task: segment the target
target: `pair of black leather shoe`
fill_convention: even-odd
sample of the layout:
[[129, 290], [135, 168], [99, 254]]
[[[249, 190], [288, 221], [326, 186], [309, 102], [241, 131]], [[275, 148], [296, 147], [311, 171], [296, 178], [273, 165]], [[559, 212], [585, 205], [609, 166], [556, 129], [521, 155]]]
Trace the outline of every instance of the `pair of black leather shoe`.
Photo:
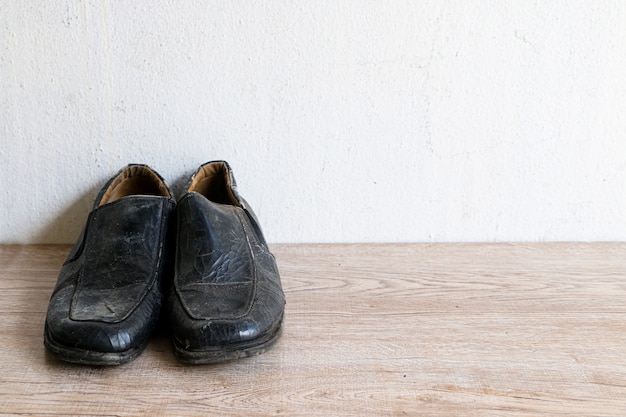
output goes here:
[[164, 298], [175, 355], [184, 362], [194, 364], [221, 362], [262, 353], [279, 338], [282, 327], [285, 299], [274, 257], [269, 250], [256, 217], [247, 203], [238, 193], [230, 166], [224, 160], [203, 164], [192, 177], [186, 192], [176, 203], [162, 177], [146, 165], [129, 165], [107, 182], [98, 195], [80, 237], [63, 265], [48, 307], [43, 341], [51, 354], [64, 361], [95, 365], [112, 365], [128, 362], [141, 353], [157, 323]]

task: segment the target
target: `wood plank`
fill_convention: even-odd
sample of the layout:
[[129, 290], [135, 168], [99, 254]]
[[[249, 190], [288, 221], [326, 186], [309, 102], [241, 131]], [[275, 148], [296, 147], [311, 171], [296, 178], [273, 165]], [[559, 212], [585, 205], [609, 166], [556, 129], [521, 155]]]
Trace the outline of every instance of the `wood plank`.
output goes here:
[[212, 366], [183, 366], [173, 358], [166, 328], [158, 331], [145, 352], [134, 362], [115, 368], [75, 366], [58, 362], [45, 353], [42, 334], [48, 299], [69, 246], [0, 246], [0, 340], [0, 415], [152, 415], [308, 415], [402, 416], [407, 415], [626, 416], [626, 243], [520, 243], [516, 244], [411, 244], [273, 245], [288, 300], [284, 335], [273, 350], [254, 358]]

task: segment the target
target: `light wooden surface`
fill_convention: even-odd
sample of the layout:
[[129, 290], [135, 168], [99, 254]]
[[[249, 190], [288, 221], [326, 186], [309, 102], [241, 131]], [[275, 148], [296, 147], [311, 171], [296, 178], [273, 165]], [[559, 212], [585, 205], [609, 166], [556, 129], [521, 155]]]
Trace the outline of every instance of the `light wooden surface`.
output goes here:
[[156, 334], [145, 352], [135, 362], [112, 369], [61, 364], [46, 354], [41, 338], [48, 299], [69, 246], [0, 246], [0, 414], [31, 415], [147, 415], [193, 415], [420, 416], [626, 416], [626, 243], [541, 243], [529, 244], [304, 245], [274, 245], [288, 301], [284, 334], [274, 349], [258, 357], [215, 366], [183, 366], [175, 361], [165, 332]]

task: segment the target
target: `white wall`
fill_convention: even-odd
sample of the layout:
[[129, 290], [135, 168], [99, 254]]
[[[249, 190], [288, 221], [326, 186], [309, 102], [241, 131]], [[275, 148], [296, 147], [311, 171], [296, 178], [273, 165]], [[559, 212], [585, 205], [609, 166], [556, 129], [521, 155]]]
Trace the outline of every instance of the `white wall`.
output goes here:
[[179, 190], [182, 178], [208, 159], [227, 159], [233, 166], [242, 193], [256, 209], [270, 242], [590, 240], [626, 240], [626, 1], [366, 1], [362, 0], [224, 1], [26, 1], [0, 0], [0, 243], [73, 242], [102, 183], [128, 162], [148, 162]]

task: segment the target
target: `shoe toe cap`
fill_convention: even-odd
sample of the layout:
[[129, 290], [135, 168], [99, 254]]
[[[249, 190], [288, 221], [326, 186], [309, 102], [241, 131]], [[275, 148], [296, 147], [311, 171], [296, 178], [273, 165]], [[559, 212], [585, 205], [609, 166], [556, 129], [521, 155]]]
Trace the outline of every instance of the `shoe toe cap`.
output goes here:
[[71, 288], [54, 295], [49, 308], [46, 321], [46, 335], [50, 342], [62, 348], [108, 353], [120, 353], [139, 348], [146, 342], [156, 322], [157, 316], [149, 313], [152, 309], [151, 305], [154, 301], [145, 300], [134, 312], [122, 321], [112, 323], [99, 320], [75, 320], [71, 318], [69, 304]]
[[174, 336], [179, 344], [190, 350], [204, 350], [225, 347], [232, 345], [242, 344], [257, 339], [261, 333], [257, 322], [246, 320], [238, 323], [218, 322], [199, 322], [189, 326], [185, 329], [179, 329]]

